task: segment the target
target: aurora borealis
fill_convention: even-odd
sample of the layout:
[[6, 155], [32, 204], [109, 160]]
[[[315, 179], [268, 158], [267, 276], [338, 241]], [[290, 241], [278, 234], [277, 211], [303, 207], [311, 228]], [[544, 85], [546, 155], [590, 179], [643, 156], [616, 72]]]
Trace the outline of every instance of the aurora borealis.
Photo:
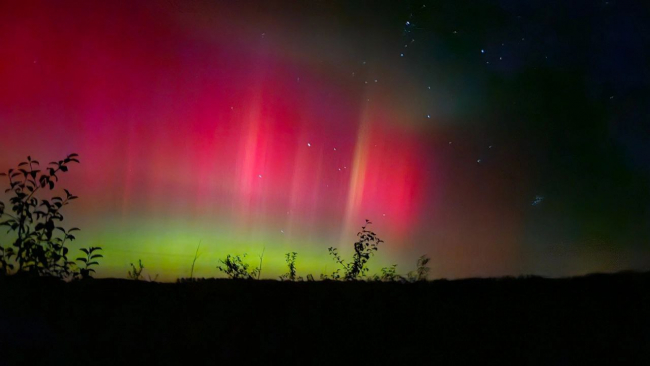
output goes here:
[[[217, 260], [228, 254], [247, 254], [252, 266], [265, 249], [263, 277], [274, 278], [284, 272], [284, 252], [297, 251], [300, 275], [326, 273], [335, 267], [326, 249], [335, 245], [347, 254], [365, 218], [385, 242], [371, 262], [371, 273], [396, 262], [401, 273], [411, 270], [421, 253], [431, 256], [432, 276], [447, 278], [528, 274], [559, 276], [630, 269], [649, 269], [649, 181], [647, 121], [648, 71], [638, 59], [647, 60], [647, 37], [620, 44], [619, 40], [634, 36], [621, 19], [645, 20], [635, 9], [594, 7], [580, 30], [568, 30], [561, 23], [575, 14], [568, 4], [555, 21], [509, 2], [467, 3], [321, 1], [289, 2], [203, 1], [117, 1], [5, 2], [0, 7], [0, 170], [5, 171], [29, 155], [46, 162], [76, 152], [82, 161], [62, 177], [61, 185], [81, 198], [64, 212], [66, 225], [82, 228], [75, 246], [103, 246], [105, 257], [97, 271], [100, 277], [124, 277], [130, 263], [142, 258], [148, 275], [170, 281], [188, 275], [195, 250], [201, 243], [195, 276], [218, 277]], [[638, 70], [637, 79], [622, 77], [622, 70]]]

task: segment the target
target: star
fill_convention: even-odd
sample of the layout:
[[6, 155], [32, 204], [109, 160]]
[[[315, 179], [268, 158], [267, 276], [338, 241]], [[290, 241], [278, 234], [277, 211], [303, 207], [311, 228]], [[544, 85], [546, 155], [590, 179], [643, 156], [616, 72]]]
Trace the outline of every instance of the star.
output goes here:
[[310, 147], [311, 147], [311, 145], [308, 141], [307, 146]]

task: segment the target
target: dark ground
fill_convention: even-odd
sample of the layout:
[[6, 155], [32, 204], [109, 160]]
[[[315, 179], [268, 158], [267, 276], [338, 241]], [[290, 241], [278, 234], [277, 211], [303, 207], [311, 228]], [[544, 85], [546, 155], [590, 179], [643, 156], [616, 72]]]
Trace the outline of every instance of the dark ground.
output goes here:
[[66, 283], [49, 279], [6, 279], [0, 281], [0, 365], [74, 365], [253, 364], [257, 365], [414, 364], [538, 364], [543, 365], [650, 364], [650, 273], [621, 273], [566, 279], [476, 279], [409, 284], [361, 282], [357, 283], [206, 280], [194, 283], [168, 284], [106, 279]]

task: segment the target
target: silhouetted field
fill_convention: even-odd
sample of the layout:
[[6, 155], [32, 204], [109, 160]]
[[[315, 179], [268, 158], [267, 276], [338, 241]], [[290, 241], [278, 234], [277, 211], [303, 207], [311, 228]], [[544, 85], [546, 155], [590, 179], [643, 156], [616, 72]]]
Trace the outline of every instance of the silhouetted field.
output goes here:
[[60, 364], [114, 365], [211, 364], [300, 365], [371, 364], [511, 364], [573, 365], [647, 363], [650, 359], [650, 273], [620, 273], [565, 279], [523, 278], [444, 280], [422, 283], [342, 282], [296, 282], [212, 280], [175, 284], [109, 279], [66, 282], [44, 278], [27, 279], [9, 278], [0, 281], [0, 364]]

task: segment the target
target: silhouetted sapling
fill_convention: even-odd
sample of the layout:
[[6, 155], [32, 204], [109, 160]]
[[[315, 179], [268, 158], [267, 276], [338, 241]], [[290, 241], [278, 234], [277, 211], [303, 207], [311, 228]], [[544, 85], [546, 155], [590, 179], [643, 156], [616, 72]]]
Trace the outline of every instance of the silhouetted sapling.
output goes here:
[[[328, 248], [330, 256], [342, 267], [331, 274], [331, 279], [337, 280], [341, 279], [340, 270], [344, 270], [342, 279], [347, 280], [356, 280], [364, 277], [368, 269], [366, 266], [369, 259], [378, 249], [378, 245], [383, 242], [373, 231], [367, 230], [367, 225], [373, 224], [368, 220], [366, 220], [366, 226], [362, 226], [362, 230], [357, 235], [359, 239], [354, 245], [354, 253], [351, 263], [347, 263], [339, 256], [337, 249], [332, 247]], [[320, 276], [324, 279], [328, 279], [328, 276]]]
[[0, 245], [0, 275], [21, 274], [36, 276], [52, 276], [64, 279], [80, 274], [74, 270], [75, 263], [67, 258], [68, 250], [67, 243], [76, 239], [72, 233], [80, 229], [74, 228], [67, 230], [59, 225], [64, 218], [61, 212], [62, 208], [77, 198], [64, 188], [65, 197], [56, 196], [49, 199], [37, 199], [37, 193], [47, 188], [52, 191], [59, 179], [58, 174], [67, 172], [70, 164], [79, 162], [77, 154], [70, 154], [65, 159], [49, 163], [47, 167], [39, 169], [40, 163], [28, 156], [26, 161], [20, 163], [17, 169], [9, 169], [7, 173], [0, 173], [0, 176], [8, 177], [9, 188], [4, 191], [10, 194], [10, 213], [5, 211], [5, 203], [0, 201], [0, 220], [0, 226], [9, 227], [8, 233], [15, 233], [16, 237], [11, 247]]
[[285, 253], [285, 260], [287, 264], [289, 272], [282, 275], [280, 277], [281, 280], [295, 281], [298, 280], [302, 281], [302, 277], [298, 277], [297, 275], [295, 263], [296, 261], [297, 253], [295, 252]]
[[100, 247], [91, 247], [89, 248], [81, 248], [80, 250], [86, 254], [86, 257], [80, 257], [75, 260], [84, 264], [84, 266], [82, 269], [79, 265], [79, 274], [81, 277], [81, 279], [88, 279], [93, 277], [89, 274], [92, 272], [95, 273], [95, 270], [89, 267], [100, 264], [95, 260], [104, 256], [100, 254], [94, 254], [94, 252], [97, 252], [103, 249]]
[[142, 273], [145, 267], [144, 266], [141, 259], [140, 258], [138, 262], [139, 264], [137, 269], [133, 263], [129, 263], [132, 269], [131, 271], [128, 271], [127, 276], [128, 279], [132, 279], [137, 281], [144, 277], [142, 277]]

